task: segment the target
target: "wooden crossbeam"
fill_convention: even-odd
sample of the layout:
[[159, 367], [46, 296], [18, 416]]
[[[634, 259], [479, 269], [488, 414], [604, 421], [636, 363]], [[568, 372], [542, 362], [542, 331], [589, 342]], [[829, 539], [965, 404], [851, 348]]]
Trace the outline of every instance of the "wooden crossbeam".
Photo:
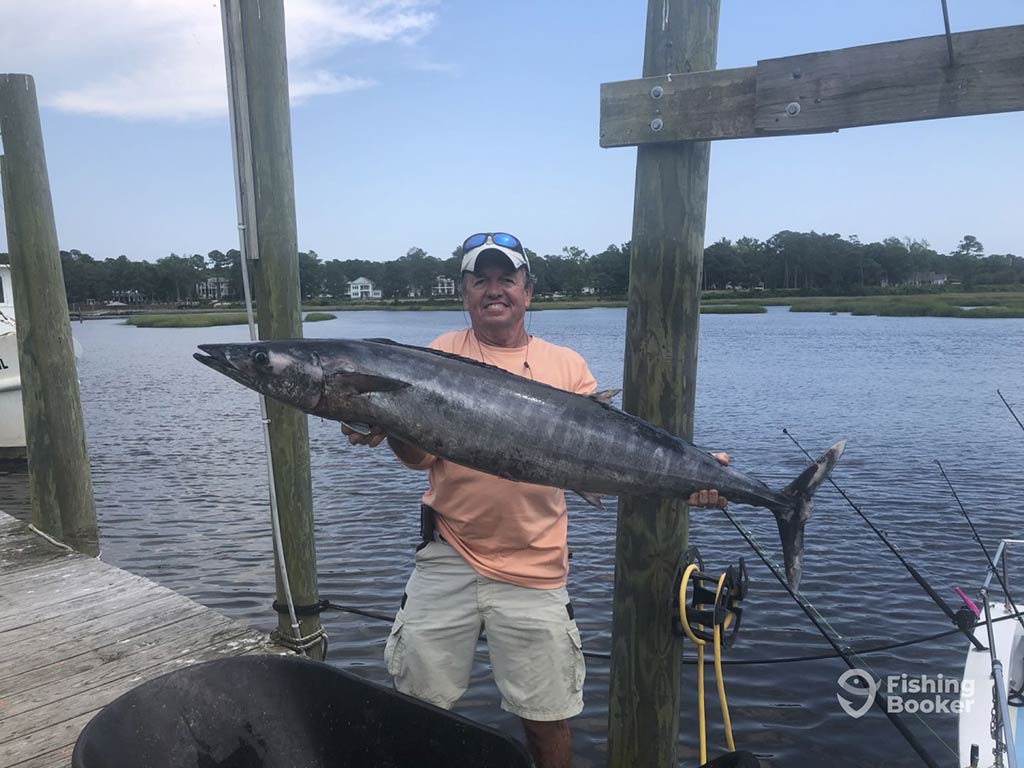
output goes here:
[[631, 146], [679, 141], [730, 139], [829, 132], [852, 127], [1024, 110], [1024, 25], [1020, 25], [953, 34], [954, 66], [949, 66], [945, 35], [940, 35], [759, 61], [754, 67], [677, 74], [601, 84], [600, 146], [604, 147]]

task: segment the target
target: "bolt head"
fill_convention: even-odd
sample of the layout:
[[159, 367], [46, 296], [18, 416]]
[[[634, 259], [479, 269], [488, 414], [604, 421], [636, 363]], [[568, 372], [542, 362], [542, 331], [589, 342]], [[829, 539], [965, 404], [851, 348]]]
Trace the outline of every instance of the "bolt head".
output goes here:
[[797, 116], [801, 110], [801, 105], [796, 102], [791, 102], [786, 106], [785, 110], [787, 115], [791, 117]]
[[661, 118], [655, 118], [651, 121], [650, 126], [651, 130], [655, 132], [661, 131], [663, 127], [663, 122]]
[[658, 99], [662, 97], [664, 93], [663, 87], [659, 85], [652, 87], [650, 94], [653, 99]]

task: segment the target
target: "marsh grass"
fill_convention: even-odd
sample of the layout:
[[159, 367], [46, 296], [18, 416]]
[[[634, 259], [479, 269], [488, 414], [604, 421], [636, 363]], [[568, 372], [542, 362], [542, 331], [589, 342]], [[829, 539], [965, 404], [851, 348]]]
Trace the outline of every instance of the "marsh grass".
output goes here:
[[[193, 313], [171, 314], [137, 315], [127, 318], [126, 324], [142, 328], [192, 328], [247, 324], [247, 314], [239, 312], [221, 312], [219, 313]], [[317, 311], [306, 316], [303, 322], [314, 322], [335, 319], [335, 315]]]
[[705, 300], [702, 305], [704, 310], [712, 306], [732, 305], [737, 306], [772, 306], [789, 305], [792, 312], [850, 313], [857, 316], [940, 317], [963, 318], [1024, 318], [1024, 292], [997, 292], [951, 293], [849, 297], [777, 297], [761, 299], [719, 299]]
[[764, 305], [756, 304], [701, 304], [701, 314], [761, 314], [767, 311]]

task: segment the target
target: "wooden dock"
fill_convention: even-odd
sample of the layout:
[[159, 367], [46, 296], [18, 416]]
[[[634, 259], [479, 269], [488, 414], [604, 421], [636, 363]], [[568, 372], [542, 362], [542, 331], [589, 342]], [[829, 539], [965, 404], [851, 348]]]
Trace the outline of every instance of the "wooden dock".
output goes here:
[[104, 705], [143, 682], [181, 667], [216, 658], [257, 653], [286, 653], [284, 649], [271, 643], [267, 635], [218, 613], [153, 582], [87, 556], [62, 549], [32, 531], [26, 524], [0, 512], [0, 768], [64, 768], [69, 765], [75, 741], [83, 728]]

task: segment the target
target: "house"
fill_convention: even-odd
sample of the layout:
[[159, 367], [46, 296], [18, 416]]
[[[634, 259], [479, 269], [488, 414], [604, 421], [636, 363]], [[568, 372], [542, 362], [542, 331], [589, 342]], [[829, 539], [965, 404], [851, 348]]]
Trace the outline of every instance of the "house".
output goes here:
[[116, 302], [122, 305], [139, 304], [147, 303], [147, 297], [138, 290], [125, 290], [115, 290], [111, 291], [111, 301], [107, 302], [108, 306], [113, 306]]
[[205, 281], [196, 284], [196, 295], [201, 300], [209, 300], [213, 301], [225, 298], [230, 294], [230, 280], [225, 277], [215, 277], [208, 277]]
[[[947, 275], [943, 273], [930, 272], [913, 272], [910, 277], [898, 283], [899, 285], [933, 285], [939, 286], [947, 284]], [[880, 281], [881, 287], [892, 287], [898, 284], [891, 281], [887, 275], [883, 274]]]
[[947, 281], [947, 276], [943, 273], [937, 273], [930, 271], [928, 272], [914, 272], [908, 282], [914, 285], [944, 285]]
[[454, 297], [456, 293], [455, 281], [451, 278], [440, 275], [436, 277], [434, 285], [431, 288], [431, 296], [450, 296]]
[[360, 277], [349, 283], [349, 298], [354, 299], [378, 299], [382, 298], [382, 294], [381, 290], [377, 288], [372, 281], [365, 277]]

